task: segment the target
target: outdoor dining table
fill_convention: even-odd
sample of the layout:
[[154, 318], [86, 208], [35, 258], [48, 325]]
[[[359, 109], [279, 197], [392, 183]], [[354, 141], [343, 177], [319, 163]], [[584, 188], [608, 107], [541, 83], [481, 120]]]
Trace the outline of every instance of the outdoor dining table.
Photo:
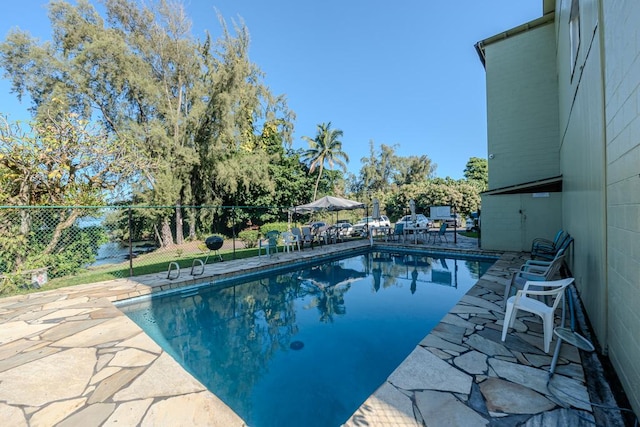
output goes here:
[[381, 226], [377, 227], [372, 227], [371, 230], [371, 234], [372, 238], [376, 236], [380, 236], [380, 235], [384, 236], [385, 241], [388, 241], [389, 237], [392, 233], [393, 229], [391, 227], [387, 226]]
[[429, 233], [431, 228], [427, 227], [413, 227], [409, 226], [403, 228], [403, 240], [406, 241], [408, 235], [412, 233], [414, 237], [414, 244], [418, 244], [417, 243], [418, 234], [424, 234], [427, 238], [427, 242], [428, 240]]

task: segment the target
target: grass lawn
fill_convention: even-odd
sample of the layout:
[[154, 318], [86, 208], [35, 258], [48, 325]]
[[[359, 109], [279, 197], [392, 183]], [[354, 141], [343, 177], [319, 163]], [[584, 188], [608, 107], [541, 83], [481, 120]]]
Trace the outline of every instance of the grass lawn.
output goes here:
[[[129, 266], [128, 261], [117, 264], [113, 264], [87, 269], [75, 275], [53, 279], [47, 284], [46, 288], [55, 288], [110, 280], [121, 278], [130, 277]], [[132, 272], [132, 276], [137, 276], [162, 272], [166, 272], [170, 262], [177, 262], [180, 268], [191, 268], [194, 259], [200, 259], [204, 261], [206, 254], [198, 253], [200, 254], [185, 254], [170, 261], [164, 260], [160, 261], [152, 254], [139, 256], [134, 260]], [[252, 257], [257, 255], [257, 248], [235, 250], [235, 259], [242, 259]], [[220, 254], [224, 260], [230, 260], [234, 259], [234, 255], [233, 250], [220, 250]], [[211, 256], [209, 262], [213, 261], [215, 257]]]
[[[5, 287], [0, 293], [0, 297], [22, 294], [66, 287], [130, 277], [163, 272], [167, 271], [170, 262], [177, 262], [180, 268], [191, 268], [194, 259], [204, 260], [209, 252], [198, 249], [191, 249], [192, 245], [186, 244], [184, 248], [175, 247], [165, 252], [144, 254], [134, 258], [131, 274], [129, 267], [129, 261], [125, 261], [115, 264], [108, 264], [84, 269], [75, 274], [62, 277], [49, 279], [45, 286], [39, 289], [29, 289], [14, 287]], [[234, 254], [233, 249], [223, 249], [218, 251], [224, 260], [241, 259], [257, 256], [257, 247], [248, 249], [236, 249]], [[213, 255], [208, 262], [215, 262]]]
[[462, 231], [457, 233], [460, 234], [460, 235], [471, 238], [478, 238], [479, 233], [476, 231]]

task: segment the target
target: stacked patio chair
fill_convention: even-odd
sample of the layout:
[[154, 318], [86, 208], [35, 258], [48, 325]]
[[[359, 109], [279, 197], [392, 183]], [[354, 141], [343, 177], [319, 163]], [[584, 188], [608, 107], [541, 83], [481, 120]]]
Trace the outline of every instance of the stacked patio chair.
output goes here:
[[518, 271], [513, 273], [511, 280], [505, 285], [504, 298], [504, 306], [506, 307], [507, 300], [518, 290], [522, 290], [527, 282], [539, 282], [552, 280], [560, 271], [564, 264], [565, 259], [564, 250], [561, 250], [555, 258], [550, 262], [534, 260], [527, 261]]
[[550, 251], [558, 245], [568, 234], [564, 229], [560, 229], [556, 234], [553, 240], [542, 238], [535, 238], [532, 243], [531, 250], [532, 254], [538, 251]]
[[298, 247], [299, 245], [301, 249], [304, 242], [304, 238], [301, 229], [297, 227], [295, 227], [291, 229], [291, 231], [298, 241]]
[[313, 245], [316, 240], [315, 234], [313, 232], [312, 228], [309, 226], [303, 226], [301, 230], [302, 231], [302, 235], [301, 246], [302, 248], [307, 243], [309, 244], [312, 249]]
[[558, 232], [553, 240], [549, 240], [541, 238], [533, 239], [531, 253], [533, 259], [539, 258], [547, 260], [553, 260], [560, 250], [566, 251], [569, 245], [573, 242], [573, 238], [564, 230], [557, 231]]

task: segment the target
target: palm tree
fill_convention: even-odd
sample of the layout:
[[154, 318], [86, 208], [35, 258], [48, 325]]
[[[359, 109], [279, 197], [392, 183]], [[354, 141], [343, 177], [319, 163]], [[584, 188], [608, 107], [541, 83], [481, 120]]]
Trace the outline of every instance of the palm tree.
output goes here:
[[341, 167], [344, 172], [347, 168], [346, 165], [349, 161], [348, 155], [342, 151], [342, 142], [338, 139], [343, 136], [343, 131], [338, 129], [331, 129], [331, 122], [317, 125], [317, 136], [313, 139], [304, 135], [303, 137], [309, 144], [309, 149], [302, 154], [302, 159], [309, 162], [309, 172], [312, 173], [318, 168], [318, 176], [316, 180], [314, 191], [313, 200], [316, 200], [318, 187], [324, 168], [326, 162], [331, 170], [336, 165]]

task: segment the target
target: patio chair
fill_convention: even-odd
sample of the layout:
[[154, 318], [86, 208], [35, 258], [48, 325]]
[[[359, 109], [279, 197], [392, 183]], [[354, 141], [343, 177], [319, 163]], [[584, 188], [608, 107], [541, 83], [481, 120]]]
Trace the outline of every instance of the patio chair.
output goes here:
[[300, 228], [296, 227], [295, 227], [291, 229], [291, 232], [297, 237], [298, 241], [298, 246], [302, 247], [303, 240], [303, 236], [301, 231]]
[[313, 244], [315, 241], [315, 235], [314, 235], [311, 227], [309, 226], [303, 226], [301, 230], [302, 232], [302, 237], [301, 244], [303, 248], [306, 243], [309, 243], [312, 249], [313, 248]]
[[[518, 291], [516, 295], [509, 298], [507, 302], [507, 307], [504, 320], [501, 339], [504, 343], [509, 328], [513, 327], [519, 310], [523, 310], [541, 317], [543, 322], [544, 351], [548, 354], [551, 341], [553, 337], [554, 321], [554, 314], [559, 305], [563, 300], [563, 296], [566, 288], [574, 281], [574, 278], [560, 279], [562, 280], [539, 282], [527, 281], [523, 289]], [[553, 303], [549, 305], [531, 296], [539, 297], [544, 296], [552, 298]], [[562, 319], [564, 320], [564, 306]], [[530, 288], [541, 289], [535, 290]]]
[[299, 252], [300, 251], [300, 247], [298, 237], [292, 233], [287, 231], [288, 232], [283, 232], [281, 235], [283, 239], [284, 245], [284, 249], [286, 252], [293, 251], [297, 248]]
[[545, 268], [549, 266], [558, 258], [565, 255], [564, 254], [564, 253], [566, 249], [566, 246], [565, 248], [561, 248], [556, 254], [554, 258], [550, 260], [532, 259], [527, 260], [524, 265], [541, 268]]
[[437, 237], [441, 243], [442, 241], [443, 236], [445, 241], [445, 242], [449, 243], [446, 234], [447, 225], [444, 221], [440, 226], [437, 232], [433, 233], [434, 235], [434, 244]]
[[332, 226], [326, 226], [320, 227], [316, 230], [316, 240], [320, 242], [320, 244], [327, 244], [336, 243], [338, 238], [337, 233], [337, 228]]
[[333, 239], [334, 243], [342, 242], [343, 240], [343, 236], [340, 229], [336, 226], [331, 226], [333, 227], [330, 227], [328, 231], [329, 231], [332, 239]]
[[571, 236], [567, 235], [567, 236], [559, 246], [553, 250], [548, 251], [540, 250], [531, 256], [533, 260], [541, 260], [552, 261], [557, 255], [557, 254], [562, 252], [566, 254], [570, 245], [575, 241]]
[[536, 245], [532, 245], [532, 250], [531, 254], [533, 259], [540, 258], [548, 260], [552, 260], [556, 255], [560, 249], [566, 249], [569, 244], [573, 242], [573, 238], [566, 232], [562, 232], [557, 241], [555, 241], [550, 245], [544, 243], [540, 243]]
[[539, 247], [547, 247], [551, 248], [559, 243], [566, 233], [562, 228], [556, 234], [553, 240], [542, 238], [537, 238], [533, 239], [532, 244], [531, 252], [534, 252], [535, 249]]
[[555, 259], [547, 265], [535, 264], [523, 264], [518, 272], [514, 272], [511, 279], [505, 286], [503, 307], [506, 307], [507, 301], [512, 295], [512, 292], [523, 288], [528, 281], [537, 281], [539, 282], [552, 280], [560, 270], [563, 265], [565, 258], [563, 251]]
[[277, 247], [280, 234], [278, 231], [273, 230], [269, 231], [265, 234], [265, 238], [259, 241], [258, 255], [261, 256], [262, 250], [265, 249], [265, 254], [269, 255], [273, 252], [277, 253], [278, 251]]
[[397, 222], [394, 226], [394, 230], [392, 236], [394, 241], [399, 241], [401, 237], [402, 238], [404, 242], [404, 223], [402, 222]]

